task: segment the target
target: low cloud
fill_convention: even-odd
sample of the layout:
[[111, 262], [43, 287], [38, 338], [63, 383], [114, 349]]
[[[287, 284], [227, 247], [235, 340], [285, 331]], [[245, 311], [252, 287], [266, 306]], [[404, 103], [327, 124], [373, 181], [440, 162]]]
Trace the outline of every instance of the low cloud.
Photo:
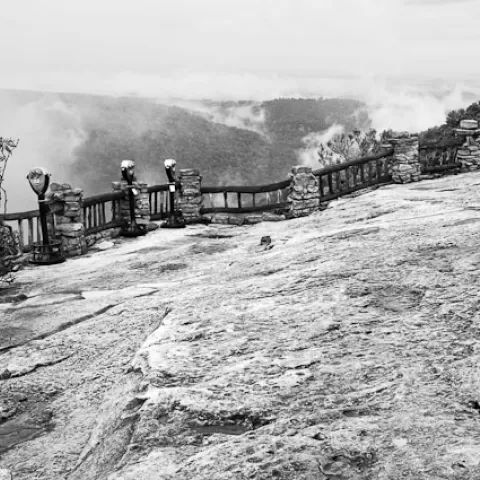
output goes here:
[[190, 100], [170, 100], [169, 104], [181, 107], [195, 112], [207, 119], [213, 122], [222, 124], [228, 126], [253, 131], [261, 135], [265, 135], [265, 111], [261, 107], [259, 102], [243, 102], [240, 104], [217, 104], [210, 102], [206, 102]]
[[418, 85], [400, 85], [388, 87], [384, 84], [378, 83], [365, 93], [364, 100], [367, 105], [368, 114], [371, 120], [372, 127], [379, 131], [391, 129], [398, 130], [406, 130], [412, 132], [418, 132], [444, 123], [447, 114], [452, 110], [465, 107], [479, 98], [480, 92], [478, 88], [472, 88], [460, 83], [449, 86], [443, 84], [426, 86]]
[[318, 152], [321, 146], [326, 144], [336, 136], [344, 132], [344, 127], [341, 125], [335, 124], [323, 132], [313, 132], [304, 137], [302, 141], [306, 147], [297, 151], [297, 158], [300, 164], [311, 167], [315, 169], [321, 167], [319, 162], [320, 158]]

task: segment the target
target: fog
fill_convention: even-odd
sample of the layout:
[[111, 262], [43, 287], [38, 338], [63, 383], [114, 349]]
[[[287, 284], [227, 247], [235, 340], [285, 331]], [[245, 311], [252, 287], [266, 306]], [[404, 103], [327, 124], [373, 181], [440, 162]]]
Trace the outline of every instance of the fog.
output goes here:
[[80, 124], [80, 117], [59, 100], [54, 97], [42, 98], [20, 106], [13, 96], [4, 92], [0, 92], [0, 133], [5, 137], [20, 138], [20, 142], [10, 158], [6, 170], [3, 186], [7, 192], [7, 208], [9, 212], [36, 208], [36, 196], [29, 188], [26, 176], [30, 169], [37, 166], [44, 166], [49, 172], [53, 172], [55, 181], [62, 183], [69, 180], [69, 167], [74, 158], [73, 151], [84, 139], [84, 134]]
[[253, 131], [261, 135], [265, 135], [265, 113], [261, 106], [261, 102], [251, 100], [247, 103], [243, 103], [231, 105], [219, 105], [212, 102], [208, 102], [192, 99], [188, 100], [178, 99], [165, 99], [161, 102], [181, 107], [192, 111], [213, 122], [222, 124], [228, 126]]

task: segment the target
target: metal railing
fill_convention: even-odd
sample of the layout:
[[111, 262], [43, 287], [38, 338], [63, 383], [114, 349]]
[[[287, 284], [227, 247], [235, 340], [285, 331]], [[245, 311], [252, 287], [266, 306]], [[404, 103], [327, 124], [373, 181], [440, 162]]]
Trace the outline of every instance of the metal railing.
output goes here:
[[122, 226], [122, 221], [115, 219], [117, 218], [116, 213], [120, 208], [120, 201], [124, 196], [124, 192], [120, 191], [97, 195], [85, 198], [82, 203], [84, 219], [85, 233], [87, 235], [95, 234], [108, 229]]
[[150, 216], [151, 220], [160, 220], [168, 217], [168, 184], [161, 184], [159, 185], [152, 185], [147, 187], [149, 195], [150, 211]]
[[392, 180], [390, 169], [390, 160], [393, 153], [393, 149], [388, 149], [377, 154], [361, 158], [348, 162], [326, 167], [313, 171], [313, 174], [319, 178], [319, 192], [320, 202], [329, 201], [365, 188], [375, 185], [390, 183]]
[[33, 243], [42, 241], [41, 224], [39, 218], [39, 210], [30, 210], [30, 211], [2, 214], [0, 218], [5, 224], [10, 226], [15, 231], [18, 233], [19, 244], [21, 251], [25, 253], [31, 251]]
[[422, 142], [419, 147], [419, 160], [421, 164], [422, 173], [439, 173], [454, 169], [461, 169], [461, 163], [457, 162], [457, 153], [463, 142], [461, 139], [449, 139], [438, 142]]
[[265, 211], [281, 210], [288, 207], [287, 197], [290, 180], [259, 186], [223, 186], [215, 187], [211, 186], [201, 187], [201, 191], [203, 199], [203, 207], [201, 211], [205, 214], [212, 213], [249, 213]]

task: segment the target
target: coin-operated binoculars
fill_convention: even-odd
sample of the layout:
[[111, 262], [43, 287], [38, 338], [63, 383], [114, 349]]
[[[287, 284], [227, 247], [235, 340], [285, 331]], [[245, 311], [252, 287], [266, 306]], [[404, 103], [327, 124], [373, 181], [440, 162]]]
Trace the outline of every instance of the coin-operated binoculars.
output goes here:
[[48, 233], [47, 216], [49, 212], [49, 208], [46, 204], [45, 195], [48, 189], [50, 182], [50, 175], [45, 168], [37, 167], [31, 170], [26, 177], [31, 187], [36, 194], [38, 198], [40, 221], [41, 227], [42, 241], [34, 243], [32, 247], [32, 254], [30, 259], [30, 263], [46, 265], [60, 263], [65, 261], [62, 251], [61, 244], [61, 240], [54, 240], [50, 241]]
[[140, 192], [133, 184], [135, 177], [134, 171], [135, 163], [130, 160], [123, 160], [121, 164], [121, 171], [123, 179], [126, 180], [129, 200], [130, 221], [129, 225], [122, 227], [120, 234], [125, 237], [135, 237], [147, 234], [147, 228], [143, 225], [138, 225], [135, 216], [135, 198]]
[[166, 159], [164, 163], [168, 180], [169, 194], [169, 212], [167, 220], [161, 225], [161, 228], [185, 228], [185, 222], [181, 215], [181, 212], [175, 210], [176, 177], [175, 172], [176, 160], [172, 159]]

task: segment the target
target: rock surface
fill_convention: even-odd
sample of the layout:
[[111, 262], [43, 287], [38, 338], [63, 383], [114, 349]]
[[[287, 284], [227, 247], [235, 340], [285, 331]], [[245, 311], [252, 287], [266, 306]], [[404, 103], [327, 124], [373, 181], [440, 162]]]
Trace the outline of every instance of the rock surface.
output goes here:
[[[332, 202], [326, 210], [305, 218], [245, 227], [223, 226], [191, 226], [183, 230], [156, 230], [145, 237], [123, 241], [114, 248], [46, 268], [30, 268], [17, 274], [26, 301], [2, 306], [0, 328], [12, 334], [0, 353], [0, 468], [11, 470], [14, 479], [125, 480], [364, 479], [480, 479], [480, 397], [479, 392], [480, 326], [478, 286], [480, 274], [480, 172], [406, 185], [392, 185]], [[269, 236], [274, 240], [274, 249], [258, 248], [259, 239]]]
[[11, 472], [5, 469], [0, 469], [0, 480], [12, 480]]

